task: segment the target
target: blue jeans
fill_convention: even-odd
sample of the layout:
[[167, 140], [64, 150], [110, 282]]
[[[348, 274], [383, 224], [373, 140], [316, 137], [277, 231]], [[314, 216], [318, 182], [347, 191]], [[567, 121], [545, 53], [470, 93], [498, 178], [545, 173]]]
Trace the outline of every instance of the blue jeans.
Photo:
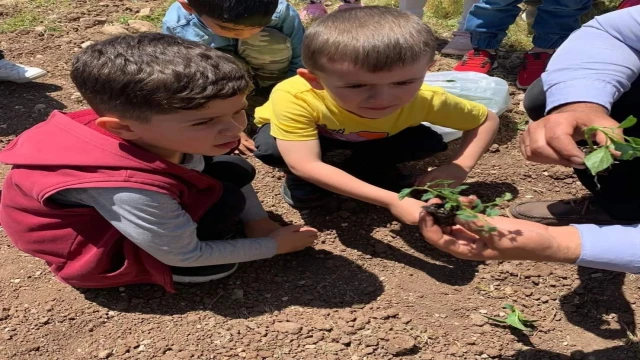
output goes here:
[[[538, 7], [537, 12], [532, 28], [535, 32], [532, 43], [536, 47], [547, 49], [557, 49], [571, 33], [581, 27], [580, 16], [590, 9], [593, 0], [543, 0], [542, 4]], [[497, 49], [505, 37], [508, 27], [514, 23], [521, 10], [518, 5], [524, 0], [482, 0], [471, 8], [465, 23], [465, 31], [471, 32], [471, 41], [474, 48], [481, 49]]]

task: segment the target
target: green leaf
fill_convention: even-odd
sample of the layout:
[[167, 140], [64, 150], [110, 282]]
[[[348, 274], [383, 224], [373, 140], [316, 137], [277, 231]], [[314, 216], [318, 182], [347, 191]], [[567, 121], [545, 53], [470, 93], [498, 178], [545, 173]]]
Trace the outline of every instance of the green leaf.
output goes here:
[[470, 213], [466, 211], [459, 211], [455, 214], [461, 219], [467, 221], [474, 221], [478, 219], [478, 216], [475, 214]]
[[518, 316], [519, 312], [513, 312], [508, 315], [506, 319], [506, 323], [518, 329], [525, 331], [532, 331], [532, 329], [527, 327], [520, 321], [520, 317]]
[[497, 227], [488, 225], [489, 226], [484, 226], [482, 230], [485, 233], [489, 233], [487, 234], [493, 233], [498, 231]]
[[502, 197], [503, 200], [508, 201], [513, 199], [513, 198], [512, 194], [507, 192], [508, 193], [505, 193]]
[[460, 186], [459, 186], [454, 189], [453, 190], [457, 192], [460, 192], [470, 187], [466, 185], [462, 185]]
[[399, 199], [402, 200], [410, 195], [410, 193], [415, 189], [413, 188], [405, 188], [407, 189], [403, 189], [399, 194]]
[[458, 204], [456, 204], [451, 202], [447, 202], [446, 204], [445, 202], [444, 208], [447, 210], [452, 210], [450, 209]]
[[436, 196], [432, 193], [425, 193], [423, 196], [422, 194], [421, 201], [427, 201], [435, 197]]
[[636, 124], [637, 120], [634, 116], [630, 116], [624, 120], [618, 127], [618, 128], [623, 129], [631, 127]]
[[499, 209], [493, 208], [487, 208], [485, 212], [485, 215], [488, 217], [493, 217], [498, 216], [502, 213], [501, 212]]
[[614, 160], [612, 155], [607, 147], [601, 147], [586, 156], [584, 160], [585, 164], [589, 169], [593, 176], [611, 166]]
[[630, 160], [638, 156], [638, 153], [633, 146], [627, 143], [615, 143], [613, 148], [621, 154], [619, 158], [622, 160]]

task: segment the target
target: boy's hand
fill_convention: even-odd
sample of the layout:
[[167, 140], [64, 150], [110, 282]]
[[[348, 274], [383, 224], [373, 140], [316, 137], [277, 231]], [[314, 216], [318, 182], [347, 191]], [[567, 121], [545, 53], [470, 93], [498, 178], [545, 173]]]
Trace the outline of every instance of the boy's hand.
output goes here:
[[402, 222], [409, 225], [417, 225], [419, 220], [420, 215], [423, 211], [423, 207], [427, 204], [421, 201], [407, 197], [402, 200], [398, 200], [393, 202], [389, 205], [387, 207], [392, 214]]
[[271, 233], [283, 227], [278, 224], [266, 216], [265, 218], [243, 223], [245, 233], [249, 238], [253, 238], [268, 237]]
[[454, 182], [448, 186], [451, 187], [458, 187], [467, 177], [469, 172], [470, 171], [453, 162], [441, 166], [435, 169], [428, 172], [417, 179], [415, 183], [416, 186], [423, 186], [428, 183], [433, 182], [437, 180], [451, 180]]
[[245, 155], [250, 155], [254, 152], [256, 151], [255, 145], [254, 141], [245, 133], [243, 131], [240, 135], [240, 143], [238, 148], [235, 153], [237, 153]]
[[293, 225], [289, 226], [283, 227], [269, 234], [269, 237], [275, 240], [277, 244], [277, 254], [281, 254], [299, 251], [314, 244], [318, 237], [316, 229], [309, 227], [297, 225]]
[[[426, 211], [421, 214], [419, 223], [420, 231], [425, 240], [434, 246], [459, 258], [473, 260], [515, 260], [552, 261], [574, 263], [579, 258], [581, 250], [578, 230], [573, 227], [550, 228], [546, 226], [532, 222], [502, 217], [488, 218], [481, 215], [476, 221], [464, 221], [456, 219], [457, 226], [442, 228], [436, 226], [433, 219]], [[487, 225], [495, 226], [498, 230], [490, 233], [483, 232], [482, 228]], [[431, 204], [441, 202], [437, 198], [426, 203]]]

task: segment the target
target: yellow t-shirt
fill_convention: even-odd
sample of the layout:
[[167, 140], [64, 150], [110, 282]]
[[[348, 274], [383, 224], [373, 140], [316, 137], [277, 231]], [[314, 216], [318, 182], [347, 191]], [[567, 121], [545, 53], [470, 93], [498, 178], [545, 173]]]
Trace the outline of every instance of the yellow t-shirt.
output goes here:
[[486, 119], [488, 109], [483, 105], [459, 98], [446, 92], [442, 89], [424, 84], [411, 102], [389, 116], [378, 119], [363, 118], [351, 113], [337, 105], [326, 91], [315, 90], [301, 77], [295, 76], [280, 83], [273, 89], [269, 101], [255, 110], [255, 123], [260, 126], [271, 122], [271, 135], [278, 139], [294, 141], [315, 140], [320, 135], [353, 142], [384, 138], [395, 134], [409, 127], [416, 126], [424, 122], [460, 130], [468, 130], [476, 128]]

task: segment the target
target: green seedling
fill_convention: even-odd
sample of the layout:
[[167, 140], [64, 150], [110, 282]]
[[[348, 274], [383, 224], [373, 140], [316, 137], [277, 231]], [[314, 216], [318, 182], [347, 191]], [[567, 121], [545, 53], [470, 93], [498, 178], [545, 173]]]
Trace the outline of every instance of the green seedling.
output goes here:
[[483, 316], [492, 321], [502, 324], [506, 324], [510, 326], [526, 332], [532, 332], [534, 324], [537, 320], [529, 320], [514, 306], [510, 304], [504, 304], [503, 308], [507, 309], [510, 312], [505, 319], [500, 319], [491, 317], [484, 315]]
[[[640, 156], [640, 139], [631, 137], [624, 136], [621, 137], [614, 132], [618, 129], [626, 129], [636, 124], [637, 119], [631, 115], [616, 128], [594, 126], [590, 126], [584, 129], [585, 138], [588, 144], [587, 154], [584, 160], [586, 166], [594, 176], [607, 169], [613, 164], [615, 159], [611, 151], [620, 153], [619, 160], [630, 160]], [[605, 135], [608, 141], [607, 145], [595, 145], [593, 139], [596, 132], [600, 132]]]
[[[423, 201], [427, 201], [434, 198], [441, 199], [443, 203], [425, 206], [425, 210], [434, 218], [436, 225], [443, 227], [456, 225], [454, 219], [458, 217], [463, 220], [472, 221], [479, 219], [478, 214], [484, 214], [485, 216], [492, 217], [500, 215], [500, 210], [495, 207], [504, 202], [512, 199], [511, 193], [506, 193], [501, 197], [490, 203], [484, 204], [481, 200], [477, 200], [470, 206], [461, 202], [459, 193], [469, 187], [464, 185], [453, 188], [448, 187], [454, 181], [446, 180], [439, 180], [419, 187], [413, 187], [402, 190], [398, 195], [401, 200], [407, 197], [414, 197]], [[489, 233], [497, 231], [497, 228], [487, 224], [480, 230]]]

